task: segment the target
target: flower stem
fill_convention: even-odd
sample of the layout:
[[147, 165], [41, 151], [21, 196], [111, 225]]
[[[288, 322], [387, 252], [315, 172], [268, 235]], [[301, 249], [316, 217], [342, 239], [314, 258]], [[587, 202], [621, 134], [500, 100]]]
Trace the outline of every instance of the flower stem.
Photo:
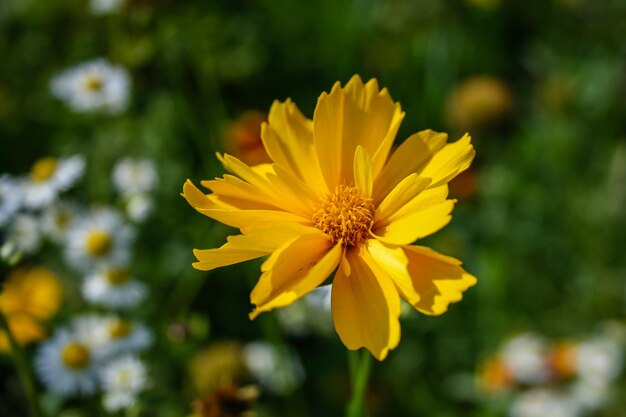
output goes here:
[[15, 339], [11, 331], [7, 321], [3, 313], [0, 311], [0, 329], [5, 331], [11, 347], [12, 358], [14, 360], [18, 376], [25, 393], [31, 417], [43, 417], [39, 404], [39, 400], [35, 384], [23, 351]]
[[348, 351], [348, 358], [351, 377], [352, 391], [352, 397], [347, 407], [346, 416], [349, 417], [365, 417], [364, 410], [364, 401], [370, 374], [372, 361], [372, 357], [368, 351], [364, 349], [361, 351]]

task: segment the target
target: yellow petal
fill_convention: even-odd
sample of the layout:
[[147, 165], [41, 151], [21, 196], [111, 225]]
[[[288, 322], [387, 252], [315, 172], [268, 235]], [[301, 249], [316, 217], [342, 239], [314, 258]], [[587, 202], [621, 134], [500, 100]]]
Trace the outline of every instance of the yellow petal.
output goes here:
[[421, 177], [414, 173], [408, 176], [397, 185], [385, 198], [378, 207], [375, 214], [375, 222], [389, 217], [398, 211], [415, 198], [430, 184], [430, 179]]
[[297, 190], [291, 190], [288, 183], [278, 181], [275, 176], [270, 180], [269, 175], [266, 170], [258, 172], [253, 169], [234, 157], [229, 155], [217, 155], [225, 168], [255, 188], [256, 193], [261, 197], [266, 198], [269, 203], [283, 210], [308, 217], [311, 213], [311, 208], [298, 195]]
[[419, 239], [432, 234], [439, 230], [449, 223], [451, 216], [450, 214], [454, 206], [455, 200], [447, 200], [443, 202], [405, 216], [395, 216], [385, 223], [376, 227], [373, 232], [377, 239], [389, 244], [396, 245], [407, 245], [412, 243]]
[[253, 186], [237, 177], [225, 174], [223, 178], [201, 182], [202, 185], [214, 193], [205, 196], [209, 201], [203, 204], [213, 205], [204, 208], [222, 208], [226, 205], [234, 209], [263, 209], [276, 210], [280, 208], [275, 205], [271, 204], [271, 199], [259, 191]]
[[396, 287], [404, 299], [413, 305], [417, 304], [420, 300], [420, 296], [415, 290], [407, 270], [408, 260], [402, 247], [391, 247], [375, 239], [371, 239], [366, 242], [366, 247], [373, 261], [381, 268], [386, 271], [389, 276], [393, 281]]
[[376, 238], [386, 243], [394, 245], [407, 245], [418, 239], [429, 235], [441, 229], [451, 220], [451, 213], [455, 200], [446, 200], [448, 190], [446, 185], [441, 187], [426, 189], [396, 211], [383, 218], [379, 218], [375, 221], [372, 231]]
[[187, 201], [190, 205], [196, 209], [204, 209], [215, 208], [215, 205], [209, 200], [205, 194], [201, 191], [188, 179], [183, 186], [183, 190], [182, 195]]
[[306, 234], [323, 234], [317, 229], [295, 223], [283, 222], [277, 222], [264, 227], [253, 228], [246, 234], [231, 236], [227, 237], [227, 243], [219, 248], [203, 250], [194, 249], [194, 254], [198, 260], [192, 267], [200, 270], [207, 271], [220, 267], [234, 264], [267, 255], [275, 250], [286, 242], [291, 240], [298, 236]]
[[358, 145], [354, 157], [354, 182], [363, 196], [367, 197], [371, 197], [373, 181], [372, 161], [370, 156], [364, 148]]
[[226, 225], [240, 229], [244, 234], [254, 228], [266, 226], [275, 222], [289, 222], [305, 224], [310, 224], [312, 220], [285, 211], [273, 210], [245, 210], [223, 209], [199, 209], [198, 211], [203, 214]]
[[354, 178], [353, 169], [354, 154], [358, 145], [362, 145], [372, 158], [374, 177], [382, 167], [387, 157], [401, 119], [403, 115], [399, 104], [394, 103], [386, 89], [379, 91], [377, 81], [373, 79], [364, 85], [359, 76], [354, 76], [343, 89], [339, 83], [335, 84], [329, 94], [323, 93], [318, 100], [313, 119], [315, 145], [321, 169], [330, 191], [340, 184], [350, 184]]
[[341, 340], [348, 349], [354, 350], [364, 346], [379, 360], [383, 360], [391, 349], [396, 347], [400, 339], [400, 327], [398, 319], [400, 312], [400, 299], [398, 293], [386, 272], [370, 259], [368, 254], [364, 250], [355, 249], [346, 252], [350, 265], [351, 275], [346, 275], [341, 267], [337, 272], [333, 282], [332, 295], [332, 311], [335, 328]]
[[455, 259], [438, 253], [427, 247], [413, 246], [406, 246], [404, 250], [408, 260], [407, 268], [415, 290], [421, 297], [420, 301], [413, 306], [422, 313], [430, 315], [440, 315], [447, 311], [449, 304], [460, 301], [465, 290], [474, 285], [477, 281], [475, 277], [468, 273], [460, 266], [461, 262]]
[[436, 153], [430, 161], [426, 165], [420, 173], [421, 176], [432, 178], [432, 187], [436, 187], [445, 184], [461, 172], [469, 167], [475, 155], [475, 151], [470, 142], [470, 136], [466, 134], [456, 142], [448, 144]]
[[302, 115], [297, 106], [288, 99], [284, 102], [275, 101], [271, 107], [268, 119], [269, 123], [262, 126], [261, 136], [265, 147], [272, 160], [296, 177], [305, 182], [315, 191], [319, 193], [318, 198], [328, 192], [319, 164], [313, 139], [313, 122]]
[[376, 179], [374, 186], [373, 196], [375, 203], [382, 201], [387, 194], [398, 184], [404, 179], [412, 173], [419, 173], [435, 154], [438, 151], [445, 145], [447, 138], [446, 133], [440, 133], [429, 130], [425, 130], [412, 135], [399, 146], [389, 159]]
[[328, 237], [323, 234], [311, 234], [297, 237], [276, 250], [261, 267], [263, 272], [251, 295], [251, 303], [256, 304], [256, 309], [249, 315], [252, 320], [261, 313], [290, 304], [322, 284], [337, 267], [341, 256], [342, 248], [340, 244], [334, 246]]

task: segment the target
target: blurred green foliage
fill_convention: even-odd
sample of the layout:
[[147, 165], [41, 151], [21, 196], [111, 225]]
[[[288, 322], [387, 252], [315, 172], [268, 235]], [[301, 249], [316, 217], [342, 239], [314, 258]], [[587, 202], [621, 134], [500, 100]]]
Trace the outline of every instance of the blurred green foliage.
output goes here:
[[[474, 401], [467, 382], [479, 362], [510, 334], [531, 328], [554, 337], [588, 334], [601, 319], [624, 319], [626, 311], [626, 215], [626, 29], [626, 3], [620, 0], [564, 0], [513, 2], [490, 2], [451, 0], [257, 1], [131, 0], [116, 14], [94, 17], [82, 0], [3, 0], [0, 4], [0, 171], [21, 174], [41, 155], [86, 154], [89, 168], [76, 197], [95, 202], [111, 200], [110, 170], [116, 160], [123, 155], [151, 157], [157, 164], [161, 178], [156, 214], [142, 230], [134, 265], [150, 284], [152, 296], [142, 314], [152, 322], [159, 340], [153, 354], [155, 384], [138, 415], [166, 417], [186, 415], [193, 395], [184, 363], [211, 340], [283, 339], [273, 313], [249, 323], [248, 293], [258, 274], [258, 263], [226, 268], [207, 274], [191, 269], [192, 247], [216, 247], [233, 231], [197, 215], [178, 194], [186, 178], [197, 180], [222, 175], [213, 152], [222, 150], [222, 126], [247, 110], [268, 110], [273, 100], [290, 97], [311, 117], [319, 93], [357, 73], [365, 79], [376, 77], [408, 113], [397, 139], [424, 128], [448, 131], [456, 138], [467, 129], [451, 120], [447, 103], [456, 86], [469, 77], [486, 74], [501, 80], [510, 92], [511, 110], [470, 129], [478, 152], [473, 167], [477, 183], [475, 192], [458, 203], [452, 224], [426, 241], [433, 247], [465, 261], [465, 267], [479, 278], [479, 284], [441, 318], [412, 314], [404, 320], [402, 342], [386, 361], [375, 366], [368, 407], [372, 416], [490, 416], [499, 414]], [[293, 340], [308, 373], [304, 387], [290, 398], [262, 398], [262, 415], [299, 416], [340, 415], [349, 392], [345, 352], [338, 338]], [[129, 70], [133, 81], [131, 106], [124, 114], [112, 117], [74, 114], [50, 94], [48, 83], [59, 71], [96, 57], [105, 57]], [[200, 330], [177, 341], [165, 336], [171, 323], [192, 318]], [[1, 412], [19, 408], [20, 394], [13, 378], [3, 383]], [[623, 416], [626, 400], [623, 396], [604, 416]], [[2, 359], [2, 373], [10, 372], [10, 363]]]

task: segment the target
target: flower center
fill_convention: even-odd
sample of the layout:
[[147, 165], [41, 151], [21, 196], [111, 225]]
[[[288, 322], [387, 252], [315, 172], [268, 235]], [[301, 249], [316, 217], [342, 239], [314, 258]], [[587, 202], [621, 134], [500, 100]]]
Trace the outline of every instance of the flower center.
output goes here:
[[103, 81], [101, 77], [97, 75], [90, 75], [85, 78], [84, 83], [84, 88], [89, 91], [95, 92], [101, 90], [103, 86]]
[[112, 338], [117, 339], [123, 338], [129, 335], [132, 329], [132, 326], [130, 322], [124, 319], [119, 319], [112, 322], [109, 326], [109, 333]]
[[45, 157], [36, 161], [32, 166], [30, 174], [32, 179], [36, 181], [41, 182], [45, 181], [53, 175], [56, 170], [57, 166], [57, 160], [52, 157]]
[[71, 342], [64, 346], [61, 356], [62, 356], [62, 362], [68, 367], [76, 370], [85, 368], [88, 364], [90, 360], [90, 353], [87, 347], [82, 344], [74, 342]]
[[105, 231], [100, 229], [97, 229], [90, 232], [87, 237], [86, 248], [87, 252], [91, 255], [97, 257], [103, 256], [109, 253], [111, 249], [112, 245], [112, 240], [110, 234]]
[[364, 197], [360, 192], [356, 186], [351, 186], [341, 185], [336, 187], [335, 191], [323, 197], [320, 203], [320, 206], [313, 216], [313, 221], [316, 227], [328, 235], [332, 238], [333, 243], [341, 242], [343, 246], [354, 246], [358, 244], [369, 237], [369, 232], [373, 223], [374, 213], [374, 206], [371, 198]]
[[108, 283], [112, 285], [121, 285], [127, 282], [130, 278], [130, 274], [128, 270], [124, 268], [117, 269], [112, 269], [106, 272], [105, 277]]

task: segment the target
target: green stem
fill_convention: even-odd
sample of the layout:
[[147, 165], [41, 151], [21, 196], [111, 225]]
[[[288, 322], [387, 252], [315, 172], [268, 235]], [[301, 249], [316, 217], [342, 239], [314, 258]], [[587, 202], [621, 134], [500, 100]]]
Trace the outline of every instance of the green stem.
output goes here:
[[364, 349], [361, 351], [349, 351], [348, 356], [352, 388], [352, 397], [347, 407], [346, 416], [349, 417], [365, 417], [364, 410], [364, 401], [370, 374], [372, 361], [372, 357], [368, 351]]
[[7, 321], [2, 312], [0, 312], [0, 328], [5, 331], [11, 347], [12, 357], [15, 363], [17, 373], [26, 396], [31, 417], [43, 417], [40, 407], [35, 383], [23, 351], [15, 339], [11, 331]]

